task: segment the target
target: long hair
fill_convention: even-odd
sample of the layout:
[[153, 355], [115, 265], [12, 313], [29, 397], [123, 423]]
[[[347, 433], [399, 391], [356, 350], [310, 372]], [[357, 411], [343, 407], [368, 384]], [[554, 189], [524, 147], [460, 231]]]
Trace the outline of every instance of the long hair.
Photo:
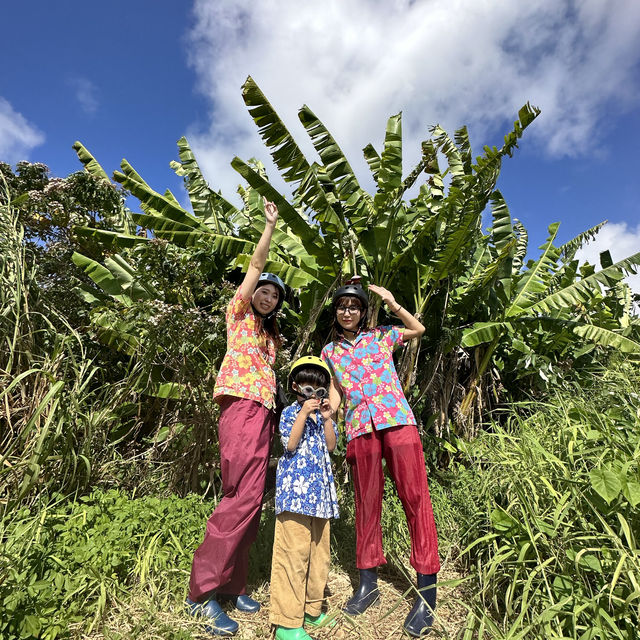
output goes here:
[[280, 333], [276, 318], [277, 314], [275, 313], [266, 318], [256, 312], [252, 304], [252, 309], [256, 319], [256, 329], [258, 333], [267, 335], [274, 341], [277, 350], [282, 346], [282, 337]]

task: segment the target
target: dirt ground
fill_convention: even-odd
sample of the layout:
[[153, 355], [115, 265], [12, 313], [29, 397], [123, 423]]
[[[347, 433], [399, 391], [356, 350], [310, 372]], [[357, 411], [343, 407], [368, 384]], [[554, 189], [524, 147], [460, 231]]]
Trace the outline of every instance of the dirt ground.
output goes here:
[[[352, 580], [347, 573], [331, 568], [326, 593], [327, 613], [335, 615], [336, 624], [330, 628], [306, 630], [315, 640], [351, 640], [355, 639], [374, 640], [410, 638], [402, 629], [403, 622], [413, 603], [414, 595], [408, 580], [398, 573], [382, 568], [379, 575], [380, 601], [361, 616], [351, 618], [342, 613], [341, 608], [353, 592]], [[184, 613], [181, 602], [177, 602], [173, 596], [145, 591], [134, 595], [128, 602], [122, 602], [112, 607], [103, 625], [88, 636], [81, 636], [93, 640], [186, 640], [193, 637], [202, 640], [214, 638], [202, 630], [203, 625]], [[457, 584], [463, 576], [446, 562], [438, 575], [439, 583], [452, 583], [438, 588], [438, 603], [434, 625], [428, 639], [454, 639], [464, 626], [466, 611], [461, 602], [464, 598], [463, 586]], [[251, 596], [263, 605], [257, 614], [243, 614], [225, 604], [225, 609], [241, 625], [234, 638], [238, 640], [270, 639], [275, 635], [269, 621], [269, 597], [268, 582], [261, 586], [249, 590]]]

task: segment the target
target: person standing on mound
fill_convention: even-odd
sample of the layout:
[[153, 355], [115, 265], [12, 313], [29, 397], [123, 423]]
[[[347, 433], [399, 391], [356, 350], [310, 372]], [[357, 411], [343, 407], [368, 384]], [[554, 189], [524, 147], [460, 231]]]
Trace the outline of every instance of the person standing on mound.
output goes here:
[[283, 303], [285, 289], [282, 280], [276, 275], [262, 272], [265, 265], [273, 232], [278, 218], [277, 205], [265, 200], [265, 228], [255, 250], [243, 281], [226, 309], [227, 349], [216, 380], [214, 397], [221, 407], [218, 429], [223, 491], [223, 496], [207, 523], [204, 540], [194, 554], [186, 606], [189, 613], [206, 621], [206, 630], [215, 635], [232, 635], [238, 630], [238, 623], [227, 615], [219, 605], [222, 600], [231, 600], [237, 609], [244, 612], [257, 612], [261, 605], [246, 594], [249, 548], [256, 539], [260, 519], [269, 456], [276, 420], [275, 406], [276, 380], [273, 368], [277, 348], [282, 344], [275, 316]]
[[356, 563], [360, 577], [359, 586], [344, 608], [349, 615], [359, 615], [378, 600], [377, 567], [387, 563], [383, 553], [381, 518], [384, 481], [382, 462], [384, 457], [405, 512], [411, 539], [410, 563], [417, 572], [418, 596], [404, 623], [404, 629], [415, 638], [431, 630], [436, 602], [437, 573], [440, 569], [436, 530], [428, 486], [424, 456], [415, 418], [402, 390], [393, 361], [393, 350], [413, 338], [419, 338], [426, 329], [413, 315], [396, 302], [393, 294], [383, 287], [369, 285], [368, 290], [377, 295], [402, 322], [405, 327], [383, 326], [366, 329], [369, 296], [359, 284], [349, 283], [337, 289], [332, 301], [334, 323], [332, 341], [323, 348], [321, 356], [332, 371], [331, 405], [334, 410], [343, 401], [347, 442], [346, 459], [350, 466], [354, 486], [356, 527]]

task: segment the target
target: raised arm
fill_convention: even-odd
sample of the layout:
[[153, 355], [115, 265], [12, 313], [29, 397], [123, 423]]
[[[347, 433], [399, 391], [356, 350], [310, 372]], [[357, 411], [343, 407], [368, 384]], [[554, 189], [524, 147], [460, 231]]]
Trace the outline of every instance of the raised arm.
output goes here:
[[414, 338], [418, 338], [423, 335], [425, 329], [424, 325], [409, 312], [396, 302], [393, 294], [386, 289], [380, 286], [369, 284], [368, 290], [380, 296], [383, 302], [387, 305], [391, 312], [395, 315], [403, 322], [405, 329], [403, 335], [404, 341], [408, 341]]
[[256, 246], [247, 271], [240, 287], [242, 297], [246, 300], [252, 296], [260, 276], [264, 269], [268, 254], [271, 240], [278, 218], [278, 210], [276, 205], [263, 198], [264, 202], [266, 224], [263, 232]]

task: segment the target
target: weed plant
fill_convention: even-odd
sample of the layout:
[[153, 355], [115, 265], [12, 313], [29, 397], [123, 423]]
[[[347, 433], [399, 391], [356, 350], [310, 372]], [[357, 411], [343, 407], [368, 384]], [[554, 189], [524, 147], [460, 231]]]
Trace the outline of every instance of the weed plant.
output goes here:
[[638, 638], [640, 591], [640, 559], [637, 536], [640, 529], [640, 404], [638, 371], [629, 365], [600, 373], [587, 388], [572, 387], [557, 393], [547, 404], [536, 404], [536, 411], [524, 420], [515, 406], [505, 422], [484, 433], [466, 449], [468, 469], [460, 471], [460, 490], [466, 491], [476, 508], [463, 528], [461, 542], [466, 546], [461, 557], [473, 574], [474, 588], [464, 640], [475, 638], [542, 640], [572, 638], [586, 640], [618, 638], [628, 640]]

